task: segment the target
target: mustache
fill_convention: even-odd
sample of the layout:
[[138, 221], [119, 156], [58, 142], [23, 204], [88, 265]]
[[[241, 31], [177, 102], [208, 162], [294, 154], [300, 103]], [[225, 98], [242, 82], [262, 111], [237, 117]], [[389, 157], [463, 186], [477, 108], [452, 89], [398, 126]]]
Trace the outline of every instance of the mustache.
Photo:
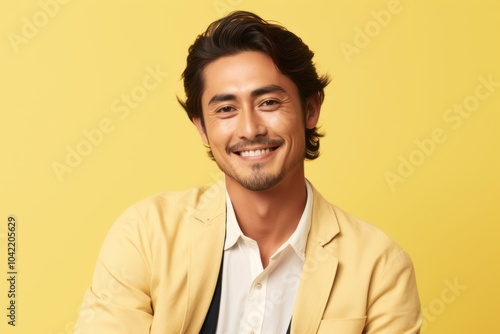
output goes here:
[[236, 151], [240, 151], [247, 147], [262, 145], [270, 147], [274, 147], [282, 145], [285, 141], [277, 139], [261, 138], [257, 138], [253, 140], [245, 140], [230, 146], [226, 147], [226, 153], [230, 153]]

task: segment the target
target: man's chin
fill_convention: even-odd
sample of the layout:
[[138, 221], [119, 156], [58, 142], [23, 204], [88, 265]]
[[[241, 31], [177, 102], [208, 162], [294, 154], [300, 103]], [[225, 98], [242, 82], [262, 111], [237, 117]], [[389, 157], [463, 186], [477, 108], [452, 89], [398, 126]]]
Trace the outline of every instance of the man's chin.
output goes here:
[[280, 174], [271, 175], [260, 173], [257, 175], [253, 175], [244, 177], [239, 175], [235, 175], [230, 173], [226, 173], [223, 169], [224, 174], [226, 174], [226, 178], [230, 178], [233, 182], [238, 184], [242, 187], [248, 190], [255, 191], [263, 191], [268, 190], [272, 188], [278, 184], [284, 177]]
[[243, 187], [248, 190], [255, 191], [263, 191], [268, 190], [276, 186], [281, 181], [283, 177], [279, 175], [261, 175], [244, 178], [236, 178], [235, 181], [239, 183]]

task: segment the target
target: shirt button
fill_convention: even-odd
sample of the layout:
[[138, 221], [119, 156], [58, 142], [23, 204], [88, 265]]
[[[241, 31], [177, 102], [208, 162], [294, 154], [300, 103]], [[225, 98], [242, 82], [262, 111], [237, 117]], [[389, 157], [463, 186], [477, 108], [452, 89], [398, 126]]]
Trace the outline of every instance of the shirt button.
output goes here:
[[250, 334], [254, 334], [254, 332], [255, 331], [251, 330], [247, 333]]
[[262, 284], [261, 283], [257, 283], [255, 286], [257, 290], [260, 290], [262, 288]]

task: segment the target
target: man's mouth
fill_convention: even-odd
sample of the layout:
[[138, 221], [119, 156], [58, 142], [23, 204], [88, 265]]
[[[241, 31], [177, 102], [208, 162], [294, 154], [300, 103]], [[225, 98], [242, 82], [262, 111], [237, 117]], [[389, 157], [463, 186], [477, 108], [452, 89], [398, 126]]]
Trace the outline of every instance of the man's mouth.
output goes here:
[[283, 145], [283, 141], [277, 140], [268, 140], [265, 142], [256, 142], [240, 143], [227, 148], [228, 154], [231, 153], [238, 155], [242, 157], [258, 157], [269, 153], [274, 151]]
[[274, 148], [269, 148], [253, 150], [249, 150], [237, 152], [237, 154], [238, 154], [243, 157], [251, 157], [260, 156], [264, 154], [268, 153], [275, 149], [276, 149], [276, 147]]

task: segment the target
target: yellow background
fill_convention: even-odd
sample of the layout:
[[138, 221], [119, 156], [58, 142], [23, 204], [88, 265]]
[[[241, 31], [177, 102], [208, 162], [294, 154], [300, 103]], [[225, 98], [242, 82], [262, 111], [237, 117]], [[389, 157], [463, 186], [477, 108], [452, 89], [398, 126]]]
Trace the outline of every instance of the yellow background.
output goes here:
[[[70, 334], [85, 290], [91, 280], [94, 264], [103, 238], [116, 217], [131, 204], [157, 192], [209, 183], [219, 176], [216, 166], [207, 158], [196, 131], [176, 102], [176, 95], [183, 95], [181, 76], [188, 47], [210, 22], [233, 9], [252, 10], [267, 19], [277, 20], [299, 36], [315, 51], [318, 69], [333, 76], [322, 111], [321, 124], [327, 135], [322, 141], [322, 157], [306, 164], [308, 177], [330, 201], [384, 230], [410, 252], [415, 265], [422, 305], [427, 311], [425, 333], [492, 333], [498, 331], [499, 269], [499, 155], [500, 87], [496, 87], [456, 129], [442, 118], [453, 105], [472, 101], [481, 76], [500, 83], [500, 2], [493, 0], [433, 1], [429, 0], [373, 1], [261, 1], [239, 0], [175, 1], [119, 1], [75, 0], [54, 6], [55, 0], [30, 1], [2, 0], [0, 7], [0, 221], [1, 242], [0, 255], [0, 333]], [[17, 327], [7, 326], [6, 243], [7, 216], [14, 213], [18, 220], [18, 274]], [[53, 168], [54, 161], [65, 164], [68, 146], [74, 149], [86, 139], [83, 131], [94, 129], [107, 118], [114, 127], [71, 172], [64, 172], [60, 182]], [[429, 139], [434, 128], [441, 128], [446, 136], [413, 172], [391, 188], [384, 175], [397, 172], [400, 156], [407, 158], [418, 148], [414, 141]], [[124, 94], [139, 91], [149, 67], [169, 74], [125, 117], [113, 112], [112, 104]], [[368, 28], [372, 36], [349, 57], [340, 48], [355, 44], [357, 32]], [[398, 10], [383, 27], [376, 21], [374, 13], [394, 5]], [[453, 293], [447, 287], [455, 282], [462, 287]], [[25, 27], [27, 21], [40, 25], [33, 31]], [[13, 43], [13, 36], [24, 38], [23, 42]], [[43, 15], [42, 3], [52, 15]]]

